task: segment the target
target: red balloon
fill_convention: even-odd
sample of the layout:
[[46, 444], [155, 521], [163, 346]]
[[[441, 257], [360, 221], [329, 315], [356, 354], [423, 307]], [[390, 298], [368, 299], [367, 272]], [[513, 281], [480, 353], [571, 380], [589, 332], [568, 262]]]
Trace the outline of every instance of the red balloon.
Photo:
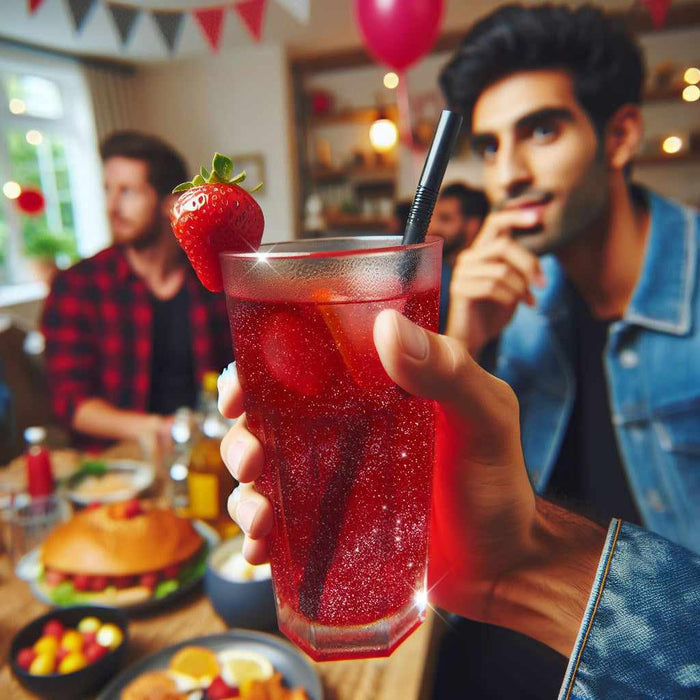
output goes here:
[[402, 71], [429, 52], [437, 37], [443, 14], [443, 0], [354, 0], [355, 13], [367, 48], [374, 57], [397, 71]]
[[28, 188], [27, 189], [23, 188], [16, 201], [18, 207], [24, 214], [35, 215], [40, 213], [43, 211], [45, 204], [45, 200], [42, 192], [36, 189]]

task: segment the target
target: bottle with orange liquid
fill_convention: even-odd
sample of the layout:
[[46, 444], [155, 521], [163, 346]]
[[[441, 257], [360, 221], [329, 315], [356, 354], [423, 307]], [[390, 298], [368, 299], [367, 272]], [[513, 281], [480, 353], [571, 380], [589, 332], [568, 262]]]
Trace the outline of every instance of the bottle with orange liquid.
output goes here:
[[209, 372], [203, 376], [200, 404], [202, 415], [199, 433], [195, 438], [189, 461], [187, 479], [190, 517], [202, 520], [217, 530], [222, 537], [232, 537], [240, 531], [228, 515], [227, 502], [231, 491], [238, 485], [229, 472], [220, 456], [220, 442], [231, 425], [219, 414], [217, 402], [218, 397], [217, 384], [218, 375], [214, 372]]

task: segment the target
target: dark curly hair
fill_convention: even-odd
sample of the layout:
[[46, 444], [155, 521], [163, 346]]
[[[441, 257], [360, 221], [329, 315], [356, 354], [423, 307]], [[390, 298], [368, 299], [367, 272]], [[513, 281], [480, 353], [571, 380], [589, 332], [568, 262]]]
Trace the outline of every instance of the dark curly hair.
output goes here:
[[452, 59], [441, 72], [440, 84], [450, 107], [463, 113], [466, 125], [470, 131], [473, 108], [480, 94], [493, 83], [515, 72], [557, 68], [565, 70], [571, 75], [577, 100], [590, 118], [598, 132], [602, 132], [610, 117], [624, 104], [640, 104], [645, 71], [641, 50], [623, 26], [590, 4], [574, 9], [560, 5], [544, 4], [532, 7], [517, 5], [503, 6], [475, 24], [464, 38]]
[[171, 146], [163, 140], [155, 136], [132, 130], [124, 130], [113, 133], [104, 140], [99, 148], [103, 162], [112, 157], [123, 157], [146, 162], [148, 169], [148, 180], [161, 198], [170, 194], [177, 185], [189, 179], [185, 162], [182, 156]]

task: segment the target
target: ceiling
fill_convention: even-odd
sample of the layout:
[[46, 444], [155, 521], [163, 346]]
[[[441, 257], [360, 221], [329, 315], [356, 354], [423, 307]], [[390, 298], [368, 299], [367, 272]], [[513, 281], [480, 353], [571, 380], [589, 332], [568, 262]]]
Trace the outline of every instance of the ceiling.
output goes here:
[[[157, 27], [151, 16], [145, 11], [139, 18], [126, 47], [120, 47], [118, 35], [104, 0], [98, 0], [87, 19], [80, 35], [74, 30], [66, 0], [45, 0], [33, 17], [28, 14], [26, 0], [0, 0], [2, 15], [0, 37], [13, 41], [79, 55], [115, 59], [131, 62], [168, 61], [169, 54]], [[311, 18], [307, 25], [300, 24], [275, 0], [268, 0], [263, 29], [263, 42], [285, 44], [293, 54], [308, 54], [361, 46], [361, 41], [352, 12], [352, 0], [311, 0]], [[446, 8], [443, 27], [446, 31], [464, 29], [477, 17], [500, 4], [494, 0], [445, 0]], [[176, 51], [177, 56], [207, 54], [210, 50], [193, 18], [186, 16]], [[146, 9], [192, 10], [216, 5], [220, 1], [225, 5], [232, 4], [230, 0], [121, 0], [121, 4], [126, 4]], [[253, 44], [251, 39], [234, 12], [227, 11], [219, 50]], [[605, 0], [599, 3], [609, 9], [625, 10], [633, 4], [633, 0]]]

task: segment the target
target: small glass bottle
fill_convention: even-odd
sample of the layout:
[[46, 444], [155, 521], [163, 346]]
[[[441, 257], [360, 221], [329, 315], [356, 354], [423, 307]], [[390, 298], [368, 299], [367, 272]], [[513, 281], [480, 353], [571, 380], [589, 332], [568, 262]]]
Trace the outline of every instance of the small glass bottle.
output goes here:
[[217, 402], [217, 373], [208, 373], [204, 375], [200, 403], [202, 421], [199, 434], [195, 439], [190, 455], [187, 478], [190, 517], [200, 519], [213, 527], [224, 537], [232, 537], [240, 531], [228, 515], [227, 503], [230, 493], [237, 485], [220, 456], [220, 443], [231, 425], [219, 414]]
[[178, 515], [187, 516], [189, 503], [187, 480], [189, 459], [192, 446], [191, 442], [193, 417], [191, 409], [185, 407], [179, 409], [175, 412], [173, 425], [171, 429], [172, 445], [171, 453], [168, 462], [168, 500], [172, 508]]
[[55, 484], [51, 466], [49, 451], [44, 444], [47, 436], [45, 428], [36, 426], [25, 429], [24, 437], [27, 444], [26, 455], [26, 473], [28, 494], [32, 497], [38, 497], [47, 496], [53, 493]]

